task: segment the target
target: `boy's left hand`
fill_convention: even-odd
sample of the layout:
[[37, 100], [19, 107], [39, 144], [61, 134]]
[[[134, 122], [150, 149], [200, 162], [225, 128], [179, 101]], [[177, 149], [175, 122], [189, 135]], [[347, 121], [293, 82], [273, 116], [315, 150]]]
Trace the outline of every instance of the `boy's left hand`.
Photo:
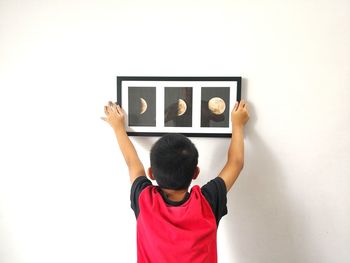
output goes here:
[[125, 123], [124, 112], [122, 108], [118, 105], [110, 101], [109, 101], [107, 106], [104, 106], [104, 110], [106, 117], [101, 117], [101, 119], [105, 121], [110, 124], [110, 125], [114, 130], [118, 130], [125, 129]]

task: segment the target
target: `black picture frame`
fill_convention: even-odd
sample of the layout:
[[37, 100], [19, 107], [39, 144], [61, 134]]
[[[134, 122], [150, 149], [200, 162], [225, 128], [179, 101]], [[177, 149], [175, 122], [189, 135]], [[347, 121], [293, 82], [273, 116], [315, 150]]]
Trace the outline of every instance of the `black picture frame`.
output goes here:
[[241, 100], [241, 93], [242, 77], [208, 77], [150, 76], [117, 76], [117, 98], [116, 102], [125, 110], [126, 114], [125, 118], [127, 134], [130, 136], [161, 136], [167, 133], [180, 133], [190, 137], [231, 137], [232, 128], [231, 117], [231, 111], [235, 102]]

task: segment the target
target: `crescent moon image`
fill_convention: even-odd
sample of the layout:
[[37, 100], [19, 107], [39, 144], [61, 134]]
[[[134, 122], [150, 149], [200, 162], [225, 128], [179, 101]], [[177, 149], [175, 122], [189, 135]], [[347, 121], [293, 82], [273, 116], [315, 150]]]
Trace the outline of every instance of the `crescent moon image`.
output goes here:
[[208, 107], [211, 112], [216, 115], [220, 115], [225, 111], [226, 105], [223, 99], [222, 99], [218, 97], [214, 97], [210, 99], [208, 103]]
[[186, 112], [187, 108], [187, 105], [185, 101], [181, 99], [179, 99], [178, 102], [178, 109], [177, 116], [181, 116], [182, 115]]
[[144, 98], [140, 98], [140, 114], [142, 114], [146, 112], [147, 110], [147, 106], [148, 108], [147, 102]]

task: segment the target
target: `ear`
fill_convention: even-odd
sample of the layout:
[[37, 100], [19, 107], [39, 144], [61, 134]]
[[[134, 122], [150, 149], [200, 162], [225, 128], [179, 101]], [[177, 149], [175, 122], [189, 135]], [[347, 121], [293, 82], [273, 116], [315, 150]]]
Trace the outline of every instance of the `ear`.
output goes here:
[[154, 176], [153, 175], [152, 169], [150, 166], [147, 171], [148, 173], [148, 175], [151, 180], [155, 180]]
[[200, 172], [200, 168], [197, 166], [195, 169], [194, 174], [192, 180], [198, 179], [197, 178]]

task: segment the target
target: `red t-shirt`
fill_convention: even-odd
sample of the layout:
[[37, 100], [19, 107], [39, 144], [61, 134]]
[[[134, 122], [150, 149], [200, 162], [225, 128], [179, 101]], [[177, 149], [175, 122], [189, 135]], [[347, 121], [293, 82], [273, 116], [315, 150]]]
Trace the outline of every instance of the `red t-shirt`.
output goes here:
[[146, 177], [142, 176], [137, 178], [133, 184], [131, 191], [131, 205], [135, 213], [137, 220], [137, 254], [139, 263], [168, 263], [177, 262], [205, 263], [203, 262], [213, 263], [217, 262], [217, 250], [216, 241], [217, 227], [221, 217], [227, 213], [226, 200], [226, 189], [224, 181], [218, 177], [211, 181], [201, 188], [198, 186], [193, 186], [191, 190], [182, 201], [176, 202], [169, 200], [159, 187], [153, 186], [151, 182]]

